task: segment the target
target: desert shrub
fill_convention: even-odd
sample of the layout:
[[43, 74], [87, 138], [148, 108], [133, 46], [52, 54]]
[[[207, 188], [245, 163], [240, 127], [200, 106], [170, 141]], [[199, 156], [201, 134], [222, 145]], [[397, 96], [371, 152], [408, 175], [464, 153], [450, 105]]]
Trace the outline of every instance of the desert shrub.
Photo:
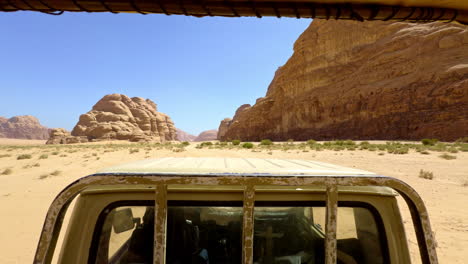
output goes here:
[[271, 151], [266, 154], [271, 155], [274, 153], [272, 152]]
[[200, 144], [202, 147], [207, 146], [211, 146], [214, 144], [211, 142], [203, 142]]
[[451, 153], [458, 153], [458, 149], [454, 147], [452, 147], [447, 150]]
[[287, 143], [293, 144], [291, 143], [294, 143], [294, 139], [289, 139], [288, 138]]
[[176, 152], [177, 153], [185, 151], [185, 148], [181, 147], [183, 148], [174, 148], [173, 147], [172, 152]]
[[131, 154], [139, 152], [139, 149], [130, 149], [129, 152]]
[[424, 138], [426, 139], [422, 139], [421, 142], [423, 145], [427, 145], [432, 146], [436, 144], [439, 140], [437, 139], [432, 139]]
[[219, 143], [220, 146], [224, 146], [223, 147], [228, 145], [228, 142], [224, 141], [223, 141]]
[[459, 151], [466, 152], [468, 152], [468, 144], [463, 144], [459, 146]]
[[306, 142], [308, 145], [313, 145], [317, 143], [315, 140], [311, 139]]
[[1, 174], [2, 175], [8, 175], [12, 174], [13, 170], [11, 168], [7, 168], [3, 170]]
[[65, 154], [61, 154], [61, 155], [58, 156], [60, 157], [65, 157], [69, 156]]
[[180, 143], [185, 146], [187, 146], [191, 144], [187, 141], [184, 141]]
[[434, 177], [433, 172], [428, 171], [424, 171], [422, 168], [419, 173], [419, 176], [420, 178], [432, 180]]
[[92, 153], [92, 156], [97, 156], [97, 153]]
[[451, 160], [456, 159], [456, 156], [450, 155], [446, 153], [443, 154], [438, 157], [448, 160]]
[[240, 145], [241, 141], [239, 140], [233, 140], [230, 142], [234, 145]]
[[260, 145], [264, 146], [268, 146], [273, 145], [273, 142], [269, 139], [263, 139], [262, 141], [261, 139]]
[[385, 153], [384, 152], [380, 152], [380, 153], [377, 154], [381, 156], [385, 155]]
[[51, 173], [50, 174], [50, 175], [55, 176], [57, 176], [61, 174], [61, 171], [57, 170], [56, 170]]
[[362, 145], [369, 145], [371, 144], [367, 141], [363, 141], [359, 144]]
[[42, 179], [40, 180], [45, 179], [49, 177], [49, 174], [43, 174], [39, 176], [39, 179]]
[[409, 150], [409, 149], [410, 148], [401, 146], [399, 147], [389, 147], [387, 148], [387, 152], [393, 154], [408, 154]]
[[47, 159], [48, 157], [48, 155], [47, 154], [43, 154], [38, 158], [41, 159]]
[[429, 155], [431, 153], [425, 150], [422, 151], [420, 151], [420, 154], [427, 155]]
[[8, 157], [11, 157], [11, 155], [9, 154], [2, 154], [1, 153], [0, 158]]
[[22, 154], [18, 156], [17, 155], [17, 160], [30, 159], [32, 158], [32, 155], [28, 154]]
[[60, 153], [57, 151], [55, 151], [50, 154], [52, 155], [58, 155]]
[[242, 144], [242, 148], [251, 149], [254, 147], [253, 143], [247, 142]]
[[463, 137], [458, 139], [454, 142], [461, 143], [468, 143], [468, 137]]

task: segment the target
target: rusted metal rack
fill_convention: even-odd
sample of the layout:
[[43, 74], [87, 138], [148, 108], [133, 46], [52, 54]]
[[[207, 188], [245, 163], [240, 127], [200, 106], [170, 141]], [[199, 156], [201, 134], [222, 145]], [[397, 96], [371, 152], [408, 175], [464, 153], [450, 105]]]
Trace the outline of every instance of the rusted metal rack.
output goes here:
[[438, 263], [436, 252], [436, 244], [431, 229], [427, 210], [420, 196], [409, 185], [395, 178], [380, 176], [337, 176], [291, 175], [227, 174], [198, 174], [190, 175], [143, 173], [101, 173], [82, 178], [71, 184], [56, 197], [48, 211], [36, 253], [34, 263], [50, 263], [52, 258], [65, 213], [72, 200], [82, 191], [91, 186], [106, 185], [131, 185], [136, 184], [154, 186], [155, 190], [155, 212], [154, 263], [159, 264], [165, 263], [165, 232], [167, 213], [167, 187], [173, 185], [187, 184], [192, 185], [215, 186], [219, 185], [230, 186], [243, 186], [243, 264], [253, 263], [253, 214], [256, 190], [257, 186], [325, 186], [326, 193], [325, 263], [330, 264], [337, 262], [337, 243], [336, 239], [338, 188], [342, 186], [384, 186], [389, 187], [398, 192], [405, 200], [411, 213], [423, 263], [432, 264]]

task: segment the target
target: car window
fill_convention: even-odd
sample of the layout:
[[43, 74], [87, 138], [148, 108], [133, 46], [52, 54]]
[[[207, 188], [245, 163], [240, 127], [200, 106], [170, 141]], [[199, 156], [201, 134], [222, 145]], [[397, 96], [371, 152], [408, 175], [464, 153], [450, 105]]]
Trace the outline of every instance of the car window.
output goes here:
[[103, 213], [103, 219], [100, 229], [96, 255], [94, 263], [98, 264], [113, 263], [152, 263], [153, 252], [154, 206], [119, 206], [110, 210], [106, 209]]
[[[200, 264], [233, 263], [242, 264], [242, 223], [243, 211], [241, 202], [214, 202], [168, 201], [166, 239], [166, 263], [171, 264], [187, 263]], [[308, 206], [309, 202], [288, 202], [284, 203], [266, 202], [256, 202], [254, 210], [254, 243], [253, 252], [254, 264], [277, 264], [324, 263], [325, 207], [321, 202]], [[98, 264], [113, 263], [153, 263], [154, 206], [141, 206], [123, 205], [104, 210], [100, 217], [101, 224], [97, 228], [96, 235], [95, 255], [91, 254], [95, 261], [89, 262]], [[338, 263], [348, 264], [361, 263], [387, 263], [386, 241], [380, 217], [374, 208], [362, 203], [339, 203], [337, 227], [337, 253]]]

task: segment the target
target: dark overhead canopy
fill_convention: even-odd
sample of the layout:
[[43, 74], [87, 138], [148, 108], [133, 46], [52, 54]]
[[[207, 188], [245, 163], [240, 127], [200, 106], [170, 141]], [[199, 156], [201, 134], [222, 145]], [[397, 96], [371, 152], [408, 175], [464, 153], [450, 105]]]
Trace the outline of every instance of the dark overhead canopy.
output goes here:
[[468, 24], [468, 0], [329, 0], [0, 0], [0, 11], [8, 12], [12, 11], [25, 10], [37, 11], [52, 14], [60, 14], [65, 11], [74, 12], [86, 12], [139, 13], [143, 14], [156, 13], [170, 15], [184, 15], [200, 17], [207, 16], [224, 16], [229, 17], [252, 16], [260, 17], [265, 16], [311, 18], [367, 20], [403, 20], [415, 22], [444, 21], [457, 21], [464, 24]]

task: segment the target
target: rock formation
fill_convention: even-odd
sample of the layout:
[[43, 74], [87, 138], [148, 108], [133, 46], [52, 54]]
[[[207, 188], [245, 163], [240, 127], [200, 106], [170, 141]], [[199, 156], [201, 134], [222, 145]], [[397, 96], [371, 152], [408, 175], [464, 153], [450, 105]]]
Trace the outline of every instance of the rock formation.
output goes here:
[[383, 22], [327, 21], [315, 19], [294, 45], [294, 53], [284, 66], [277, 70], [265, 96], [258, 99], [254, 106], [242, 105], [231, 120], [223, 120], [220, 125], [218, 139], [223, 140], [253, 140], [270, 139], [274, 140], [349, 139], [418, 140], [422, 138], [436, 138], [449, 141], [468, 135], [468, 28], [462, 25], [439, 23], [415, 24], [399, 22]]
[[216, 130], [207, 130], [202, 132], [196, 137], [194, 141], [200, 142], [201, 141], [209, 141], [216, 140], [217, 138], [218, 131]]
[[55, 129], [51, 129], [49, 138], [46, 143], [47, 144], [66, 144], [79, 143], [83, 143], [88, 142], [88, 138], [85, 136], [72, 136], [70, 132], [63, 128], [53, 128]]
[[27, 139], [32, 139], [43, 140], [48, 138], [49, 134], [49, 129], [46, 127], [41, 125], [39, 121], [36, 117], [28, 115], [23, 116], [15, 116], [9, 119], [0, 116], [0, 137], [8, 138]]
[[185, 141], [190, 142], [195, 140], [197, 136], [190, 134], [182, 130], [177, 128], [176, 131], [177, 136], [177, 140], [181, 141], [181, 142]]
[[176, 130], [170, 117], [163, 113], [157, 112], [157, 106], [153, 101], [139, 97], [130, 98], [124, 95], [118, 94], [112, 94], [105, 96], [93, 106], [92, 110], [87, 113], [80, 116], [79, 121], [72, 131], [70, 137], [64, 130], [54, 130], [51, 136], [50, 142], [76, 143], [85, 141], [127, 140], [137, 142], [145, 141], [162, 142], [176, 140]]

